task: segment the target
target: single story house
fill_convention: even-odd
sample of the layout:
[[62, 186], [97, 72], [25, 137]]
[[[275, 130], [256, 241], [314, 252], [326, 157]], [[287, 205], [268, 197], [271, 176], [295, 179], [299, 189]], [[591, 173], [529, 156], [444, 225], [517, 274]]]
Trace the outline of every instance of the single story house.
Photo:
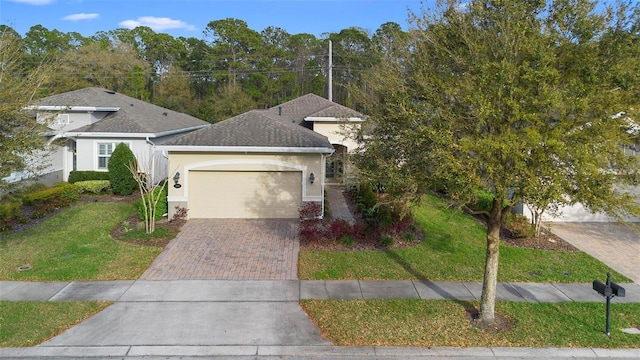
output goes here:
[[306, 203], [315, 202], [324, 205], [324, 184], [339, 182], [338, 176], [344, 163], [334, 159], [335, 153], [346, 154], [356, 146], [342, 135], [342, 126], [358, 126], [364, 117], [360, 113], [313, 94], [309, 94], [265, 110], [253, 110], [166, 142], [156, 149], [168, 153], [171, 183], [169, 187], [168, 201], [170, 218], [180, 208], [188, 209], [188, 218], [298, 218], [300, 206]]
[[[109, 158], [118, 143], [126, 143], [141, 163], [152, 162], [155, 181], [167, 177], [167, 156], [154, 151], [155, 146], [192, 131], [208, 127], [209, 123], [188, 115], [164, 108], [103, 88], [90, 87], [47, 97], [39, 100], [26, 109], [34, 111], [37, 118], [48, 124], [47, 140], [52, 146], [48, 165], [41, 175], [44, 183], [54, 183], [68, 180], [70, 171], [77, 170], [108, 171]], [[21, 180], [19, 174], [14, 174], [13, 179]]]

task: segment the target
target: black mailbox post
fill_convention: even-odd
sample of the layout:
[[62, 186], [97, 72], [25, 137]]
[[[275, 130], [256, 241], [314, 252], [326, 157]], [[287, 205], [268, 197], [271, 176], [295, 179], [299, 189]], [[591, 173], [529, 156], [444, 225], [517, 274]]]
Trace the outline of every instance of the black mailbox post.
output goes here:
[[625, 297], [625, 289], [621, 286], [615, 283], [610, 280], [610, 273], [607, 273], [606, 283], [602, 283], [601, 281], [597, 280], [593, 280], [593, 289], [606, 298], [606, 335], [610, 337], [610, 301], [612, 297], [616, 296], [621, 297]]

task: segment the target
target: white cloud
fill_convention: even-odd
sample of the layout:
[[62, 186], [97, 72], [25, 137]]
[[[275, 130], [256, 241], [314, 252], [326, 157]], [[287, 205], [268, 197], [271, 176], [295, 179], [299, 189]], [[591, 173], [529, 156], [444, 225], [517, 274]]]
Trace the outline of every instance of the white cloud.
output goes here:
[[46, 5], [51, 3], [55, 0], [8, 0], [10, 1], [18, 3], [22, 3], [32, 5]]
[[62, 20], [73, 21], [91, 20], [99, 17], [99, 14], [95, 13], [76, 13], [78, 14], [74, 14], [68, 15], [62, 18]]
[[119, 23], [119, 25], [127, 28], [132, 29], [139, 26], [146, 26], [150, 28], [155, 31], [160, 31], [172, 29], [178, 29], [195, 30], [195, 27], [184, 22], [180, 20], [175, 20], [170, 18], [162, 17], [145, 16], [139, 18], [135, 20], [126, 20]]

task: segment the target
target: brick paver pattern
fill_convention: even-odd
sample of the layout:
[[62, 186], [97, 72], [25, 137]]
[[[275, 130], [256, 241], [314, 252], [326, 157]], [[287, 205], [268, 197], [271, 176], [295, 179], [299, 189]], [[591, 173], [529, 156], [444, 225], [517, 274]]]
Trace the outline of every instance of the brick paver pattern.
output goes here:
[[191, 219], [186, 222], [178, 236], [168, 244], [164, 250], [139, 279], [143, 280], [286, 280], [297, 279], [297, 262], [299, 247], [297, 219]]

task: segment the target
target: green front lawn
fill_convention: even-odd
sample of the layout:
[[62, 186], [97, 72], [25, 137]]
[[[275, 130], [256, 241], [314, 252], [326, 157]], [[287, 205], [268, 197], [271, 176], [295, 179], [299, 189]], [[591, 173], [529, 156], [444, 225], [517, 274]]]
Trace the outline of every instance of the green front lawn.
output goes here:
[[[299, 257], [299, 279], [361, 279], [374, 280], [419, 279], [439, 281], [482, 281], [486, 242], [485, 228], [472, 218], [454, 209], [449, 208], [438, 198], [429, 196], [414, 211], [416, 222], [423, 229], [425, 236], [424, 241], [410, 248], [385, 251], [301, 251]], [[498, 281], [541, 282], [590, 282], [597, 278], [602, 278], [607, 272], [611, 272], [614, 281], [623, 282], [630, 280], [606, 266], [586, 253], [580, 252], [558, 252], [517, 248], [502, 244], [501, 249]]]
[[612, 304], [611, 339], [605, 336], [605, 303], [563, 303], [559, 304], [543, 303], [496, 302], [496, 311], [515, 322], [511, 329], [498, 333], [481, 330], [473, 326], [467, 316], [467, 309], [480, 306], [474, 302], [411, 299], [407, 300], [356, 300], [352, 301], [330, 300], [310, 300], [302, 302], [302, 306], [324, 335], [337, 345], [348, 346], [418, 346], [422, 347], [443, 346], [468, 347], [581, 347], [612, 348], [640, 348], [640, 335], [624, 334], [620, 329], [640, 326], [640, 304]]
[[38, 345], [44, 341], [61, 333], [65, 330], [91, 316], [108, 306], [111, 302], [37, 302], [23, 301], [19, 302], [7, 301], [0, 301], [0, 347], [22, 347]]
[[[22, 232], [3, 235], [0, 239], [0, 280], [56, 281], [135, 279], [138, 278], [162, 250], [160, 247], [140, 245], [116, 241], [109, 234], [114, 227], [136, 211], [133, 205], [125, 203], [95, 202], [76, 206], [64, 210], [41, 223]], [[29, 266], [31, 270], [19, 271], [19, 268]]]

